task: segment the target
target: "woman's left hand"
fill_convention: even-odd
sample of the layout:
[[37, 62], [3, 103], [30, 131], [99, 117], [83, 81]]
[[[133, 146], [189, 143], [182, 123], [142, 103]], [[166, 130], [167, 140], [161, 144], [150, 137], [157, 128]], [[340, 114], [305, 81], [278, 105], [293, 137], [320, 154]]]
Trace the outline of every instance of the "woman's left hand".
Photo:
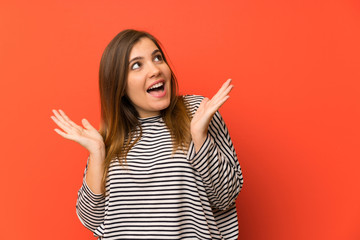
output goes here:
[[202, 101], [199, 107], [193, 117], [191, 123], [191, 134], [194, 144], [196, 152], [198, 151], [206, 139], [208, 130], [209, 124], [212, 118], [215, 113], [226, 101], [229, 97], [228, 93], [229, 94], [233, 87], [233, 85], [230, 85], [232, 79], [228, 79], [211, 99], [205, 98]]

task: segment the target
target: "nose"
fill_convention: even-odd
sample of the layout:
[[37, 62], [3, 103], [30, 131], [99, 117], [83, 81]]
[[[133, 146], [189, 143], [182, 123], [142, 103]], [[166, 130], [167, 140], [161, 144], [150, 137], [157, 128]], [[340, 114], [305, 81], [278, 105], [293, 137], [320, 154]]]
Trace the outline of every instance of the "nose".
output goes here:
[[152, 62], [152, 63], [149, 64], [149, 74], [150, 78], [152, 77], [156, 77], [160, 74], [160, 70], [159, 66]]

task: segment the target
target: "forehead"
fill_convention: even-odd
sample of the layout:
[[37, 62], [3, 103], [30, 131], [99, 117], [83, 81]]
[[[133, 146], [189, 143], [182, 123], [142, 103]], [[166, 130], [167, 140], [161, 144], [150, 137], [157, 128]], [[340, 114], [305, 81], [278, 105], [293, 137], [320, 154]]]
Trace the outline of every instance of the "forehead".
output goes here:
[[138, 57], [143, 56], [150, 55], [152, 54], [154, 50], [158, 49], [158, 48], [153, 41], [146, 37], [142, 37], [144, 38], [140, 38], [139, 41], [135, 43], [131, 51], [130, 52], [130, 59], [134, 57]]

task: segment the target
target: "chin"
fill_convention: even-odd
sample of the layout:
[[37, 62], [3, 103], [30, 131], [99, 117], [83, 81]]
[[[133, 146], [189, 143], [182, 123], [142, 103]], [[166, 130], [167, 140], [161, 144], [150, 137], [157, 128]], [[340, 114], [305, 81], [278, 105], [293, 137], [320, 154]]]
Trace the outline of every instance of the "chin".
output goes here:
[[164, 110], [170, 106], [170, 98], [168, 101], [164, 101], [163, 103], [157, 105], [156, 108], [159, 110], [157, 111], [161, 111]]

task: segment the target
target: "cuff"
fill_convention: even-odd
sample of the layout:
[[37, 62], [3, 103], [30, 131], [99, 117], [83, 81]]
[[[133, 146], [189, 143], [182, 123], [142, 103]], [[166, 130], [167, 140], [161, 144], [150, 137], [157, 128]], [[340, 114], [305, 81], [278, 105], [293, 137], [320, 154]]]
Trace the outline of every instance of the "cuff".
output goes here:
[[104, 197], [103, 194], [97, 194], [93, 193], [89, 186], [87, 185], [86, 181], [86, 177], [84, 177], [83, 183], [82, 187], [84, 192], [90, 199], [94, 201], [98, 201], [102, 199]]

